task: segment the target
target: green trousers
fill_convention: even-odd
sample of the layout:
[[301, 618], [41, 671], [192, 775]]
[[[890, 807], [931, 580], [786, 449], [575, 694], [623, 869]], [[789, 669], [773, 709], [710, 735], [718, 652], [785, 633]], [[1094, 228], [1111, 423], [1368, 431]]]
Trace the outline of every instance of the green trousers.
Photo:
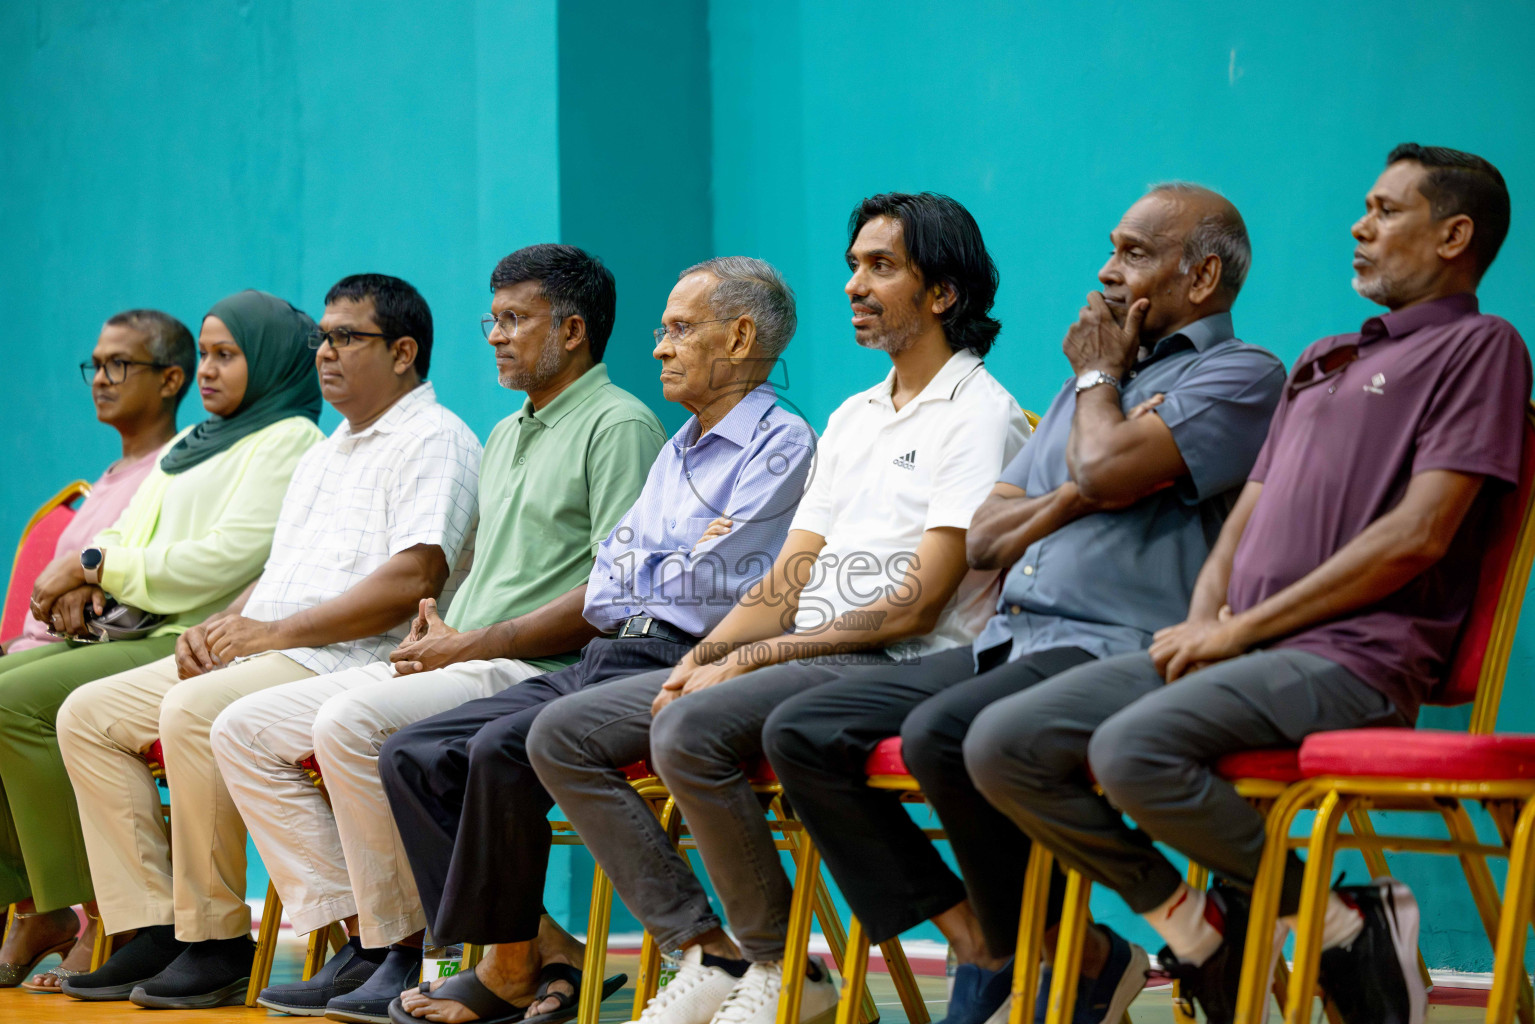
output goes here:
[[72, 906], [93, 898], [91, 878], [74, 795], [58, 746], [55, 719], [64, 700], [79, 686], [174, 654], [176, 636], [163, 637], [89, 645], [51, 644], [0, 658], [0, 852], [0, 906], [32, 897], [39, 912]]

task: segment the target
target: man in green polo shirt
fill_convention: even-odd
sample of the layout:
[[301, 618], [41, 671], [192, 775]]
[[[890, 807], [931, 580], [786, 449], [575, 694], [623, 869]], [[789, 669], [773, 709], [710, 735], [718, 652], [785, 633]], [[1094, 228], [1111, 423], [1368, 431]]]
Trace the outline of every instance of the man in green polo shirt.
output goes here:
[[[371, 976], [377, 980], [356, 989], [352, 1019], [376, 1019], [419, 969], [424, 914], [376, 769], [382, 741], [405, 726], [569, 664], [598, 631], [584, 620], [582, 596], [597, 548], [637, 499], [666, 436], [657, 418], [639, 399], [611, 383], [601, 357], [615, 319], [615, 278], [597, 258], [571, 246], [546, 244], [518, 250], [499, 262], [491, 277], [491, 312], [481, 322], [495, 353], [500, 385], [528, 394], [522, 408], [496, 426], [486, 444], [480, 474], [479, 523], [472, 568], [442, 618], [431, 600], [424, 601], [409, 636], [387, 663], [370, 665], [264, 691], [230, 705], [214, 724], [213, 745], [228, 786], [299, 933], [345, 919], [353, 938], [326, 970], [332, 995]], [[287, 985], [263, 991], [263, 1004], [292, 1012], [315, 1012], [302, 1004], [309, 988]], [[313, 752], [323, 771], [330, 805], [305, 780], [298, 762]]]

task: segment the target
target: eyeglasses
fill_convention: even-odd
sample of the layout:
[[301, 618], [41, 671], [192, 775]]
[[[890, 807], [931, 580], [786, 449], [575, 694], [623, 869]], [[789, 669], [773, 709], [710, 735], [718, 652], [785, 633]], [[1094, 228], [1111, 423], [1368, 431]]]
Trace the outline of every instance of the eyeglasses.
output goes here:
[[114, 358], [98, 365], [94, 362], [82, 362], [79, 367], [82, 378], [87, 385], [93, 385], [98, 372], [104, 373], [108, 383], [114, 385], [123, 383], [126, 379], [131, 366], [142, 366], [154, 368], [167, 368], [170, 364]]
[[653, 334], [656, 343], [660, 343], [665, 337], [675, 343], [697, 326], [713, 323], [730, 322], [739, 319], [743, 314], [738, 314], [735, 316], [702, 321], [691, 322], [677, 321], [670, 325], [654, 329]]
[[333, 349], [340, 350], [347, 348], [358, 338], [378, 338], [390, 341], [397, 340], [399, 336], [390, 336], [382, 333], [357, 331], [348, 328], [341, 327], [328, 331], [315, 330], [308, 338], [308, 346], [317, 351], [327, 340]]
[[520, 315], [510, 311], [506, 311], [498, 315], [488, 314], [481, 318], [482, 331], [488, 340], [495, 329], [499, 327], [503, 337], [509, 340], [517, 336], [521, 322], [548, 315], [543, 313]]

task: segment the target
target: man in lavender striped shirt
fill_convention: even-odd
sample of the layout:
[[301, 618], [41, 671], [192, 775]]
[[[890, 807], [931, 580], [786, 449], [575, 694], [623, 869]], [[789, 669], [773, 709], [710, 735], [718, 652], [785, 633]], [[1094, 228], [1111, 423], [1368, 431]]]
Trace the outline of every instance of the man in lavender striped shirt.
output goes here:
[[[539, 712], [557, 697], [618, 678], [675, 665], [768, 570], [784, 541], [810, 466], [816, 436], [802, 419], [778, 407], [767, 376], [796, 329], [793, 295], [777, 271], [761, 260], [726, 256], [683, 270], [655, 334], [664, 395], [695, 413], [654, 461], [640, 497], [598, 549], [585, 594], [584, 617], [604, 634], [587, 645], [578, 663], [409, 726], [383, 744], [379, 769], [435, 940], [488, 946], [476, 970], [451, 977], [432, 992], [408, 990], [391, 1013], [438, 1019], [464, 1005], [482, 1018], [503, 1016], [524, 1005], [530, 1017], [571, 1005], [579, 989], [580, 945], [544, 914], [541, 900], [550, 844], [546, 815], [553, 804], [527, 761], [525, 738]], [[490, 877], [506, 881], [487, 890]]]

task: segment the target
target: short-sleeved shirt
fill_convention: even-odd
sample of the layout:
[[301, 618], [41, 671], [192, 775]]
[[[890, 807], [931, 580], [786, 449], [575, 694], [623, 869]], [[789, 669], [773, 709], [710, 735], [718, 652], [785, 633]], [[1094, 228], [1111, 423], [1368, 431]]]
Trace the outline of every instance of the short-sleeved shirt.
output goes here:
[[[803, 490], [815, 449], [815, 434], [802, 418], [777, 406], [773, 386], [762, 383], [747, 394], [701, 438], [697, 416], [690, 418], [665, 446], [652, 464], [642, 494], [599, 548], [586, 594], [585, 619], [602, 632], [613, 632], [624, 619], [640, 614], [653, 616], [699, 638], [713, 629], [747, 589], [768, 571], [782, 546]], [[694, 549], [707, 527], [721, 516], [732, 519], [731, 531]]]
[[[1297, 362], [1251, 478], [1265, 485], [1235, 554], [1227, 597], [1234, 612], [1247, 610], [1310, 573], [1401, 500], [1412, 476], [1435, 469], [1487, 477], [1478, 500], [1442, 559], [1404, 587], [1372, 606], [1282, 639], [1275, 646], [1305, 650], [1334, 661], [1388, 696], [1409, 719], [1442, 679], [1478, 581], [1480, 528], [1501, 484], [1517, 484], [1521, 458], [1523, 418], [1531, 392], [1531, 362], [1522, 338], [1506, 320], [1480, 313], [1476, 297], [1467, 292], [1367, 319], [1360, 332], [1325, 338], [1309, 347]], [[1355, 347], [1359, 357], [1329, 375], [1318, 363], [1343, 358]]]
[[[1085, 515], [1033, 543], [1008, 571], [994, 616], [974, 646], [978, 654], [1011, 641], [1010, 659], [1053, 647], [1076, 647], [1102, 658], [1148, 648], [1154, 631], [1185, 619], [1196, 578], [1253, 464], [1284, 381], [1284, 364], [1264, 349], [1236, 340], [1229, 312], [1203, 318], [1158, 341], [1147, 358], [1137, 363], [1120, 394], [1124, 411], [1159, 393], [1166, 396], [1154, 412], [1167, 424], [1189, 475], [1122, 510]], [[1074, 380], [1067, 382], [1037, 426], [1033, 438], [1000, 478], [1034, 498], [1048, 494], [1070, 480], [1066, 454], [1076, 408]]]
[[[433, 385], [424, 382], [400, 398], [369, 426], [355, 432], [346, 421], [301, 458], [285, 494], [268, 560], [242, 614], [258, 621], [278, 621], [342, 596], [398, 553], [418, 545], [439, 546], [453, 572], [440, 599], [447, 604], [461, 580], [473, 537], [481, 446], [468, 425], [436, 401]], [[320, 675], [381, 661], [407, 636], [409, 618], [384, 633], [316, 648], [286, 649], [284, 655]]]
[[[519, 412], [497, 424], [486, 444], [480, 475], [480, 513], [475, 562], [444, 621], [457, 630], [472, 630], [529, 613], [588, 581], [597, 549], [641, 493], [648, 471], [667, 438], [658, 419], [639, 399], [610, 382], [605, 365], [598, 363], [538, 411], [527, 401]], [[575, 653], [526, 660], [550, 671], [575, 661]]]
[[[154, 467], [164, 451], [163, 447], [133, 460], [121, 460], [111, 465], [91, 487], [90, 491], [60, 535], [55, 550], [55, 559], [67, 553], [77, 553], [92, 543], [97, 534], [111, 526], [125, 509], [139, 485]], [[48, 633], [48, 625], [29, 614], [22, 633], [9, 647], [10, 654], [59, 641]]]
[[[822, 535], [826, 542], [799, 598], [795, 634], [835, 644], [834, 620], [885, 598], [906, 599], [905, 578], [914, 567], [916, 549], [925, 531], [940, 528], [968, 529], [975, 510], [990, 492], [1000, 471], [1024, 444], [1030, 429], [1018, 404], [971, 351], [954, 353], [923, 390], [896, 411], [893, 404], [894, 370], [879, 385], [850, 397], [832, 415], [819, 444], [812, 479], [790, 528]], [[970, 643], [986, 619], [995, 591], [996, 572], [971, 570], [965, 576], [930, 634], [885, 648], [895, 658], [908, 658]]]

